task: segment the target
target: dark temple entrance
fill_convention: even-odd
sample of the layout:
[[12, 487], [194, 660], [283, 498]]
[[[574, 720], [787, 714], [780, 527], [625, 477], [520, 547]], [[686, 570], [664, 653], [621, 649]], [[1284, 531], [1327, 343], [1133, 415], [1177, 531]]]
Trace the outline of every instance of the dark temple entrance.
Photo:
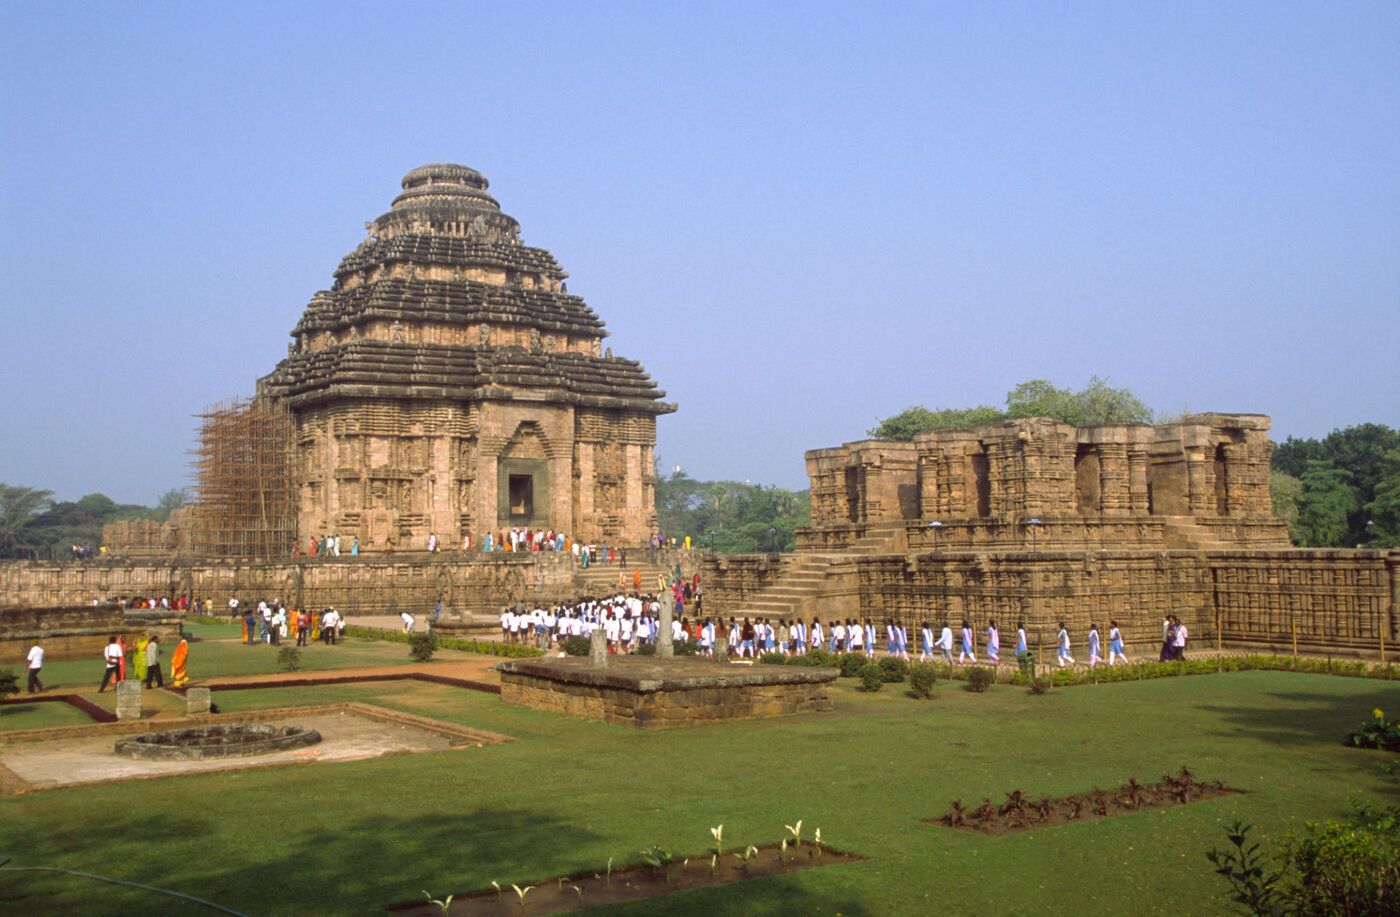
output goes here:
[[508, 489], [509, 515], [512, 524], [527, 524], [532, 520], [534, 512], [533, 499], [533, 475], [510, 474], [508, 478]]

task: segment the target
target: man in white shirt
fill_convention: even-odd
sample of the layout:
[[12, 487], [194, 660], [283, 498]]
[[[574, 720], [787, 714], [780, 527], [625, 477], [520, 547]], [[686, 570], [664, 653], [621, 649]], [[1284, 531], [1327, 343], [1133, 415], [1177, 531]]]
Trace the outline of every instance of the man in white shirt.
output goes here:
[[29, 652], [27, 657], [28, 663], [28, 676], [27, 689], [30, 694], [45, 690], [39, 676], [44, 660], [45, 652], [41, 645], [36, 643]]
[[400, 616], [404, 626], [404, 634], [413, 634], [415, 622], [414, 616], [405, 610]]
[[99, 694], [103, 692], [109, 682], [116, 684], [119, 680], [119, 667], [125, 656], [122, 647], [118, 644], [116, 636], [111, 636], [108, 643], [103, 652], [103, 656], [105, 664], [105, 669], [99, 690]]

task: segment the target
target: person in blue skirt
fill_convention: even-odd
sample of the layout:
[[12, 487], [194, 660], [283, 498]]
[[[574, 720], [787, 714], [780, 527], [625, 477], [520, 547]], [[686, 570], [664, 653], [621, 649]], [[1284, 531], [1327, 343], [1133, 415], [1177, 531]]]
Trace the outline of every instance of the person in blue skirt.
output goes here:
[[989, 620], [987, 630], [987, 653], [993, 666], [999, 664], [999, 632], [997, 628], [995, 620]]
[[1070, 654], [1070, 639], [1065, 622], [1061, 621], [1059, 632], [1057, 636], [1057, 657], [1058, 665], [1062, 667], [1075, 664], [1075, 661]]
[[909, 661], [908, 642], [907, 628], [901, 620], [897, 625], [896, 629], [897, 643], [897, 649], [899, 658], [907, 662]]
[[1017, 633], [1015, 649], [1015, 654], [1018, 658], [1027, 654], [1028, 650], [1026, 633], [1024, 621], [1017, 621]]
[[934, 657], [934, 638], [932, 628], [930, 622], [924, 621], [921, 627], [921, 649], [920, 662], [932, 661]]
[[1091, 622], [1088, 636], [1089, 656], [1089, 663], [1091, 669], [1102, 663], [1100, 634], [1096, 624]]
[[1124, 664], [1130, 664], [1125, 654], [1121, 632], [1116, 620], [1110, 620], [1109, 641], [1109, 666], [1116, 665], [1115, 657], [1121, 657]]
[[972, 628], [967, 620], [962, 621], [961, 636], [961, 649], [958, 660], [958, 664], [964, 664], [964, 658], [975, 664], [976, 660], [974, 648], [974, 641]]

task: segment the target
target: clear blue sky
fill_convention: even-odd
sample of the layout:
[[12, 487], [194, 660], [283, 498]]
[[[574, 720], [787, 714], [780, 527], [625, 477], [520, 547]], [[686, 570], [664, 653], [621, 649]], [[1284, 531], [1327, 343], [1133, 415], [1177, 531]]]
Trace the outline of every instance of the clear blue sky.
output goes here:
[[0, 6], [0, 343], [0, 481], [147, 503], [186, 480], [196, 412], [218, 399], [243, 394], [284, 355], [288, 331], [412, 166], [445, 159], [481, 169], [529, 243], [550, 249], [612, 332], [615, 351], [641, 360], [681, 409], [660, 421], [659, 455], [694, 475], [805, 487], [802, 451], [861, 437], [874, 421], [910, 405], [998, 404], [1017, 382], [1038, 377], [1076, 388], [1098, 373], [1162, 410], [1240, 410], [1273, 414], [1277, 440], [1371, 420], [1400, 427], [1400, 3], [941, 4], [575, 3], [76, 3], [11, 1]]

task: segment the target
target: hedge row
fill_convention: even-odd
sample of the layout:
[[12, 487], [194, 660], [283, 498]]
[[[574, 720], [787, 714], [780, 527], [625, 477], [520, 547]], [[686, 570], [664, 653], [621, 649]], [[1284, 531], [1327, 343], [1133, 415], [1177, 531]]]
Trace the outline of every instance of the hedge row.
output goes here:
[[[537, 657], [544, 654], [538, 648], [527, 644], [515, 644], [463, 638], [437, 636], [437, 648], [456, 650], [477, 654], [508, 658], [520, 658]], [[346, 636], [408, 644], [411, 636], [402, 631], [374, 628], [358, 625], [346, 625], [344, 632]]]

